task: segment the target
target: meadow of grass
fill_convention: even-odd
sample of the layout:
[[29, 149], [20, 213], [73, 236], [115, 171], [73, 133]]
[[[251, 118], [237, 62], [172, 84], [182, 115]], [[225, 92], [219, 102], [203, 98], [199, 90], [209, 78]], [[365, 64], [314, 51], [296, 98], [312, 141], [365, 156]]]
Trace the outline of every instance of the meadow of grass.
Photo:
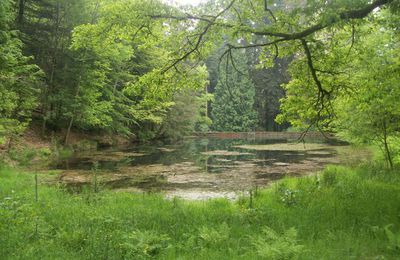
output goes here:
[[[62, 187], [39, 184], [37, 199], [35, 195], [35, 179], [32, 173], [4, 167], [0, 170], [0, 259], [230, 259], [399, 259], [400, 252], [400, 171], [389, 171], [375, 163], [354, 168], [331, 166], [316, 176], [300, 178], [288, 178], [278, 182], [270, 188], [251, 192], [253, 197], [242, 197], [233, 202], [222, 199], [198, 202], [176, 199], [168, 200], [157, 194], [134, 194], [101, 190], [96, 194], [90, 188], [78, 194], [71, 194]], [[39, 180], [47, 177], [40, 173]]]

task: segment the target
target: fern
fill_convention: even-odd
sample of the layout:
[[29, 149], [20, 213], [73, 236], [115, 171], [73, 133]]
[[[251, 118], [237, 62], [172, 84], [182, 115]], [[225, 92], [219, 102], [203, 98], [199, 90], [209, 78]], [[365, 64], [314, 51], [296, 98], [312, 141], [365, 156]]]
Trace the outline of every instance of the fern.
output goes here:
[[269, 227], [265, 227], [262, 231], [262, 235], [260, 235], [253, 239], [252, 243], [258, 255], [263, 258], [268, 259], [295, 259], [304, 252], [304, 246], [298, 244], [297, 237], [297, 232], [295, 228], [291, 228], [286, 231], [281, 235]]
[[384, 227], [384, 230], [389, 243], [388, 248], [389, 250], [393, 251], [400, 252], [400, 233], [395, 233], [390, 229], [393, 225], [394, 224], [389, 224]]
[[224, 223], [219, 226], [220, 227], [214, 228], [204, 226], [199, 229], [199, 234], [198, 236], [200, 244], [204, 247], [218, 246], [222, 244], [225, 241], [229, 239], [230, 230], [228, 224]]

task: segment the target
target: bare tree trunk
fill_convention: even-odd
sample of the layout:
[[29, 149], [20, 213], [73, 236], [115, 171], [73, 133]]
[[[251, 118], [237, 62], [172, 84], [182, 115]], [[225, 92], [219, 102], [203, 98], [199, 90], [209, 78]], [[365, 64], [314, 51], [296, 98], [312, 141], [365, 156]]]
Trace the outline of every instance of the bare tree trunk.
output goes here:
[[65, 140], [65, 145], [69, 144], [68, 143], [70, 134], [74, 119], [74, 115], [72, 115], [68, 126], [66, 135]]
[[[67, 145], [68, 143], [71, 130], [76, 114], [76, 109], [75, 107], [71, 116], [70, 121], [68, 126], [66, 135], [64, 144]], [[79, 78], [78, 84], [76, 89], [75, 98], [76, 100], [79, 95], [80, 86], [81, 76]]]
[[205, 117], [207, 118], [209, 117], [208, 112], [209, 114], [208, 108], [209, 102], [207, 97], [208, 93], [208, 85], [206, 85], [205, 88], [206, 99], [205, 110]]

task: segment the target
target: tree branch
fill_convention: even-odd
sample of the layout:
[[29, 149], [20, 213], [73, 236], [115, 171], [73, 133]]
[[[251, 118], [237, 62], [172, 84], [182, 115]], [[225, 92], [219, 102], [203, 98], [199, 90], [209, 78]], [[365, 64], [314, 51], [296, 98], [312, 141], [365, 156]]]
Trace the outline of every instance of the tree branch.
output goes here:
[[268, 3], [267, 1], [269, 0], [264, 0], [264, 7], [265, 11], [266, 11], [270, 14], [274, 21], [275, 23], [277, 20], [271, 9], [268, 8]]
[[364, 18], [370, 14], [374, 9], [379, 7], [390, 3], [395, 0], [376, 0], [362, 8], [343, 12], [338, 15], [337, 18], [329, 20], [328, 22], [321, 22], [314, 25], [300, 32], [294, 33], [285, 33], [277, 32], [259, 31], [250, 29], [250, 28], [245, 31], [252, 33], [257, 35], [261, 35], [278, 37], [283, 38], [286, 40], [295, 40], [304, 38], [318, 31], [333, 25], [337, 23], [342, 21], [346, 21], [354, 19], [360, 19]]
[[[237, 32], [247, 33], [251, 33], [255, 35], [275, 37], [279, 39], [259, 44], [254, 44], [231, 47], [236, 49], [243, 48], [261, 47], [276, 44], [279, 42], [299, 40], [303, 41], [308, 36], [314, 34], [314, 33], [323, 29], [329, 27], [342, 21], [346, 21], [354, 19], [362, 19], [369, 15], [374, 9], [393, 2], [394, 0], [375, 0], [363, 7], [355, 10], [344, 11], [334, 18], [327, 21], [322, 21], [299, 32], [290, 33], [273, 31], [267, 29], [263, 30], [255, 29], [242, 24], [238, 25], [217, 21], [219, 17], [233, 7], [236, 0], [232, 0], [227, 6], [226, 8], [221, 11], [216, 15], [206, 15], [198, 16], [186, 13], [182, 15], [152, 15], [149, 17], [156, 19], [162, 19], [160, 18], [171, 19], [180, 21], [189, 20], [196, 20], [206, 22], [207, 24], [199, 34], [195, 45], [188, 51], [163, 70], [164, 72], [174, 67], [178, 63], [186, 59], [200, 47], [204, 37], [212, 26], [218, 26], [222, 28], [233, 29], [237, 30]], [[314, 73], [313, 77], [318, 87], [322, 92], [325, 92], [316, 78], [315, 70], [312, 70]], [[266, 10], [269, 11], [268, 6]], [[272, 17], [276, 20], [275, 16]]]
[[203, 38], [207, 33], [209, 29], [213, 26], [215, 21], [222, 15], [232, 7], [236, 0], [232, 0], [229, 5], [210, 20], [203, 30], [199, 35], [198, 39], [194, 47], [187, 52], [179, 58], [175, 60], [172, 64], [166, 67], [162, 72], [164, 73], [175, 66], [175, 65], [184, 60], [187, 58], [198, 49], [203, 39]]
[[307, 40], [301, 39], [301, 42], [305, 52], [307, 60], [307, 64], [311, 72], [311, 74], [315, 83], [318, 88], [319, 92], [323, 93], [327, 93], [326, 92], [323, 88], [321, 83], [317, 76], [316, 71], [314, 67], [312, 58], [310, 50], [306, 41]]

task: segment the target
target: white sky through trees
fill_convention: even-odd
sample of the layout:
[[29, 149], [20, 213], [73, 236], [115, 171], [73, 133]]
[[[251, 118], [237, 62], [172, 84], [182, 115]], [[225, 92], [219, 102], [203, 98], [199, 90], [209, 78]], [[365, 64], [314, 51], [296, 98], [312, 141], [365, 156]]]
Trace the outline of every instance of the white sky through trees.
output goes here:
[[165, 2], [172, 3], [178, 5], [191, 5], [195, 6], [201, 3], [203, 3], [207, 1], [208, 0], [165, 0]]

